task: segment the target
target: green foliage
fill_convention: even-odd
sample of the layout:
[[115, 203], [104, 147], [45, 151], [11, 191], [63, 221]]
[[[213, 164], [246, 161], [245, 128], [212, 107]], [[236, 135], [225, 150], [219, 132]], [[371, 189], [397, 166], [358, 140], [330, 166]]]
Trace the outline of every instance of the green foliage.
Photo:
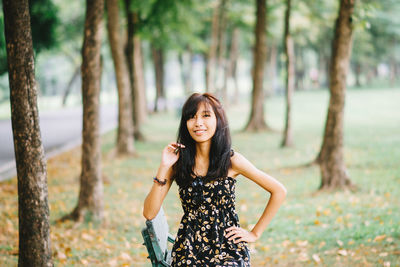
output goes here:
[[2, 4], [0, 2], [0, 75], [1, 75], [7, 71], [7, 60], [6, 45], [4, 29], [4, 17], [2, 8]]
[[[29, 5], [31, 20], [31, 24], [33, 43], [33, 47], [36, 53], [37, 54], [44, 50], [49, 49], [57, 45], [57, 38], [56, 29], [59, 23], [58, 15], [58, 11], [56, 7], [51, 0], [35, 0], [33, 1], [29, 1]], [[7, 70], [7, 60], [5, 40], [4, 31], [4, 16], [3, 12], [2, 5], [0, 5], [0, 75], [4, 74]]]
[[206, 49], [205, 45], [199, 36], [203, 30], [204, 25], [198, 21], [202, 21], [202, 6], [200, 2], [191, 0], [179, 1], [170, 0], [164, 1], [153, 0], [145, 3], [132, 5], [134, 10], [138, 10], [140, 17], [140, 33], [143, 38], [150, 41], [154, 46], [160, 48], [178, 50], [191, 48], [194, 51], [201, 51]]
[[51, 0], [35, 0], [33, 1], [29, 1], [29, 6], [31, 17], [32, 36], [33, 40], [33, 46], [36, 53], [40, 53], [42, 50], [49, 49], [57, 45], [56, 29], [59, 23], [58, 12], [57, 8]]

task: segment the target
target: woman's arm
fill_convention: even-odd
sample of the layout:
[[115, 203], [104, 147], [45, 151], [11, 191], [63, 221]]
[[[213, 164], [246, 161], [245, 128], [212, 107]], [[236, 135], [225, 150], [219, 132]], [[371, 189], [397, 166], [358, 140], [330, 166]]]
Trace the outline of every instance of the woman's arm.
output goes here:
[[242, 155], [236, 152], [232, 158], [231, 157], [232, 168], [235, 172], [248, 178], [256, 183], [267, 191], [271, 193], [271, 196], [265, 208], [263, 213], [254, 228], [249, 232], [241, 228], [235, 227], [231, 227], [227, 229], [228, 234], [226, 235], [230, 240], [234, 240], [235, 244], [242, 241], [251, 242], [256, 241], [261, 235], [274, 216], [285, 199], [287, 191], [281, 183], [271, 176], [263, 172], [258, 169]]
[[154, 182], [150, 191], [145, 199], [144, 204], [143, 211], [143, 215], [147, 220], [151, 220], [157, 215], [164, 200], [172, 184], [171, 173], [172, 175], [172, 167], [179, 158], [179, 148], [184, 148], [184, 145], [179, 144], [175, 143], [171, 143], [163, 149], [161, 163], [159, 167], [157, 172], [156, 177], [159, 181], [166, 181], [166, 185], [163, 185], [158, 182]]

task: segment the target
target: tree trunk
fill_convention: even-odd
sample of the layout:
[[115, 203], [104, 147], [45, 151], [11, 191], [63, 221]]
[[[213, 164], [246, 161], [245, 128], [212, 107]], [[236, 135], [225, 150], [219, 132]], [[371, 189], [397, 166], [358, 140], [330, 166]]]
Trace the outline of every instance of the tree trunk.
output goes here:
[[295, 83], [295, 90], [304, 90], [304, 78], [305, 74], [304, 57], [304, 50], [301, 48], [298, 49], [300, 50], [296, 53], [295, 51], [296, 58], [295, 67], [295, 79], [294, 77]]
[[325, 59], [325, 82], [323, 84], [328, 87], [329, 85], [330, 87], [331, 80], [330, 82], [331, 77], [330, 72], [331, 74], [331, 67], [332, 63], [330, 58], [326, 54]]
[[391, 86], [395, 86], [396, 82], [396, 78], [398, 70], [397, 71], [397, 66], [395, 58], [392, 58], [390, 64], [390, 84]]
[[229, 102], [225, 98], [227, 97], [226, 92], [222, 92], [224, 85], [224, 77], [226, 76], [227, 66], [227, 60], [225, 55], [226, 53], [226, 32], [227, 20], [226, 16], [227, 2], [226, 0], [221, 0], [219, 10], [219, 17], [218, 30], [217, 37], [218, 35], [217, 48], [217, 55], [215, 87], [216, 92], [222, 95], [223, 102], [226, 104]]
[[205, 88], [206, 92], [209, 92], [209, 83], [210, 75], [209, 70], [210, 72], [209, 61], [208, 53], [203, 51], [202, 56], [204, 63], [204, 74], [205, 81], [204, 79]]
[[[223, 92], [225, 104], [226, 106], [228, 103], [228, 80], [229, 78], [236, 79], [235, 74], [238, 57], [238, 48], [239, 34], [239, 30], [238, 28], [234, 28], [232, 32], [230, 47], [229, 52], [229, 59], [226, 65], [226, 70], [224, 76], [224, 82], [222, 90]], [[235, 83], [234, 103], [238, 103], [239, 94], [238, 90], [237, 81], [235, 81]]]
[[231, 66], [231, 74], [230, 74], [233, 80], [234, 84], [234, 94], [233, 103], [237, 104], [239, 101], [239, 89], [237, 77], [237, 69], [239, 54], [239, 32], [240, 34], [238, 27], [233, 30], [231, 49], [230, 54]]
[[189, 52], [185, 53], [186, 52], [180, 52], [179, 55], [179, 61], [181, 69], [181, 77], [185, 95], [190, 95], [193, 89], [192, 90], [193, 84], [192, 78], [193, 60], [193, 55], [189, 48]]
[[[134, 81], [133, 85], [134, 89], [134, 116], [135, 128], [134, 135], [137, 140], [145, 140], [144, 136], [142, 132], [142, 125], [147, 117], [147, 105], [144, 72], [143, 57], [141, 44], [141, 40], [137, 34], [134, 34], [133, 43], [134, 43], [133, 54], [133, 67]], [[137, 26], [138, 14], [134, 13], [135, 22], [134, 25], [135, 29]]]
[[294, 47], [293, 40], [290, 33], [290, 22], [291, 4], [291, 0], [286, 0], [287, 5], [285, 15], [285, 23], [284, 44], [286, 59], [286, 111], [285, 127], [282, 144], [280, 145], [283, 147], [288, 147], [293, 145], [293, 139], [291, 117], [292, 101], [292, 97], [294, 89], [294, 79], [295, 73], [294, 64]]
[[335, 33], [332, 46], [332, 65], [330, 75], [330, 99], [326, 123], [323, 143], [320, 154], [320, 166], [322, 178], [321, 182], [320, 189], [331, 189], [351, 187], [352, 184], [348, 176], [343, 157], [343, 133], [344, 109], [346, 85], [346, 80], [352, 43], [352, 16], [354, 8], [354, 0], [340, 0], [340, 5], [339, 14], [335, 26]]
[[155, 74], [156, 88], [156, 96], [155, 100], [154, 111], [157, 112], [160, 110], [164, 110], [165, 108], [165, 102], [164, 81], [164, 54], [162, 49], [160, 48], [156, 48], [153, 44], [152, 47], [152, 53], [154, 65]]
[[141, 44], [140, 39], [137, 34], [137, 31], [139, 20], [138, 14], [130, 9], [132, 0], [125, 0], [125, 8], [127, 20], [127, 41], [126, 54], [128, 65], [133, 108], [134, 134], [135, 139], [140, 140], [144, 140], [144, 136], [142, 133], [142, 123], [146, 120], [147, 114], [147, 107], [146, 92], [144, 76], [142, 57]]
[[254, 67], [253, 68], [253, 84], [252, 97], [251, 112], [249, 120], [245, 129], [247, 131], [258, 131], [263, 130], [268, 128], [264, 118], [264, 104], [263, 83], [264, 71], [266, 56], [266, 0], [256, 0], [257, 9], [256, 14], [255, 39], [256, 39], [254, 51], [253, 56]]
[[69, 82], [64, 91], [63, 97], [62, 100], [62, 106], [65, 107], [66, 105], [67, 99], [71, 91], [72, 87], [73, 84], [75, 80], [79, 77], [80, 73], [80, 66], [77, 66]]
[[268, 48], [269, 48], [267, 52], [267, 78], [268, 80], [269, 78], [272, 91], [275, 91], [277, 87], [278, 82], [277, 79], [278, 75], [276, 74], [278, 73], [277, 66], [278, 49], [277, 44], [271, 42]]
[[356, 87], [361, 87], [360, 77], [361, 73], [361, 64], [358, 62], [356, 62], [355, 65], [355, 71], [356, 85], [355, 83]]
[[19, 251], [18, 266], [53, 266], [51, 255], [48, 197], [46, 163], [41, 138], [37, 102], [37, 92], [34, 67], [34, 59], [28, 0], [3, 0], [3, 8], [8, 66], [10, 93], [11, 114], [18, 184], [19, 245]]
[[211, 44], [210, 42], [209, 50], [207, 55], [206, 74], [206, 91], [209, 92], [215, 92], [215, 82], [216, 62], [216, 58], [218, 45], [218, 41], [219, 17], [219, 10], [221, 5], [221, 1], [223, 1], [224, 0], [220, 0], [217, 5], [214, 9], [213, 13], [211, 31]]
[[63, 219], [71, 219], [80, 221], [84, 219], [97, 222], [101, 222], [103, 218], [103, 184], [101, 174], [101, 158], [99, 128], [99, 103], [101, 72], [101, 60], [100, 55], [102, 27], [102, 22], [104, 11], [104, 0], [86, 0], [86, 14], [84, 32], [84, 38], [82, 50], [82, 65], [81, 69], [82, 75], [83, 124], [82, 139], [82, 170], [80, 180], [80, 190], [78, 204], [71, 214]]
[[121, 33], [119, 19], [119, 11], [118, 0], [108, 0], [106, 1], [108, 17], [108, 34], [115, 71], [118, 91], [118, 120], [117, 143], [117, 155], [134, 154], [133, 118], [131, 95], [129, 76], [128, 70], [123, 44], [121, 40]]

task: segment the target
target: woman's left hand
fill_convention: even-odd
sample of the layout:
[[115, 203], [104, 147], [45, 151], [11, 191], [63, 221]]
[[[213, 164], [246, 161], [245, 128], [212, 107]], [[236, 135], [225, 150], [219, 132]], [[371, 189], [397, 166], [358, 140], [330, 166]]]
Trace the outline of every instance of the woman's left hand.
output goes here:
[[233, 226], [226, 229], [227, 234], [224, 236], [230, 240], [233, 240], [234, 243], [238, 243], [243, 241], [248, 243], [255, 242], [258, 238], [255, 234], [244, 229], [236, 226]]

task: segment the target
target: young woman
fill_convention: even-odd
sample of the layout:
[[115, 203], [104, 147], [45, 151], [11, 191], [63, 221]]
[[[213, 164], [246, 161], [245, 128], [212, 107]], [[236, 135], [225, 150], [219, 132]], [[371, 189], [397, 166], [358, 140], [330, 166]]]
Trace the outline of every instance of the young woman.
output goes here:
[[[259, 170], [243, 156], [231, 149], [231, 141], [229, 128], [225, 113], [219, 101], [211, 94], [201, 94], [195, 93], [189, 97], [183, 107], [177, 142], [171, 143], [164, 148], [160, 165], [151, 190], [145, 200], [143, 214], [146, 219], [151, 220], [157, 215], [162, 203], [170, 188], [171, 184], [175, 180], [179, 187], [179, 193], [184, 213], [172, 251], [172, 266], [250, 266], [250, 260], [247, 243], [256, 241], [270, 222], [287, 195], [285, 187], [274, 178]], [[242, 175], [256, 183], [271, 194], [265, 209], [258, 222], [250, 232], [240, 227], [238, 217], [235, 210], [235, 183], [237, 175]]]

